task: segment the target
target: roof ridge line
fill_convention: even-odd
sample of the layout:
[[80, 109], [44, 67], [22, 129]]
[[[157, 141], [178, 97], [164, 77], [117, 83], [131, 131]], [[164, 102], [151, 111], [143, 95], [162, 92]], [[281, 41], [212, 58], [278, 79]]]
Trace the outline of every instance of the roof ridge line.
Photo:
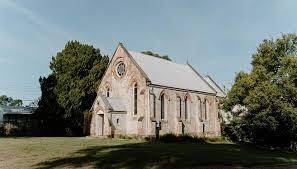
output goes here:
[[128, 50], [128, 52], [132, 52], [137, 53], [148, 56], [153, 57], [151, 58], [162, 59], [164, 61], [175, 63], [175, 62], [170, 61], [159, 57], [147, 54], [137, 51], [134, 51]]
[[219, 89], [220, 91], [221, 89], [221, 92], [224, 92], [222, 93], [226, 95], [225, 91], [223, 91], [219, 85], [208, 75], [205, 76], [208, 77]]
[[128, 52], [132, 52], [144, 55], [149, 56], [153, 58], [155, 58], [166, 62], [176, 64], [177, 65], [186, 66], [186, 64], [178, 63], [174, 61], [172, 61], [165, 59], [150, 55], [142, 53], [142, 52], [128, 50]]
[[195, 73], [197, 75], [211, 88], [214, 92], [215, 93], [217, 94], [216, 90], [205, 80], [203, 76], [199, 74], [199, 72], [192, 67], [189, 63], [185, 64], [192, 69], [190, 70], [193, 70]]
[[107, 99], [107, 97], [101, 93], [100, 92], [99, 96], [106, 105], [108, 107], [109, 111], [110, 109], [113, 110], [112, 106], [111, 105]]

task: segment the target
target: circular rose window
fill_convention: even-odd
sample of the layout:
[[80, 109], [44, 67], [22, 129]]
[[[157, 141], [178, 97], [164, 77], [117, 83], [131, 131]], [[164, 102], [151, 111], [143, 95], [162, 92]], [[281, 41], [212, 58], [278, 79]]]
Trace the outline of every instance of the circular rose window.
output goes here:
[[125, 71], [125, 64], [122, 62], [120, 62], [117, 67], [117, 75], [121, 77], [122, 76], [124, 75]]

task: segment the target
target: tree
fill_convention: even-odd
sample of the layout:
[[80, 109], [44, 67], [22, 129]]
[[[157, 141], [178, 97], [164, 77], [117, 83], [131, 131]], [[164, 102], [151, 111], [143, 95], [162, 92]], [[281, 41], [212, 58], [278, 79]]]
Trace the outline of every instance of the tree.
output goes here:
[[18, 107], [16, 106], [21, 106], [23, 105], [22, 100], [18, 99], [15, 99], [15, 100], [12, 98], [5, 95], [1, 95], [3, 96], [0, 96], [0, 105], [9, 106]]
[[39, 103], [39, 112], [47, 111], [46, 109], [54, 106], [55, 110], [49, 111], [46, 113], [50, 113], [52, 117], [61, 118], [62, 114], [65, 121], [65, 125], [67, 132], [72, 134], [77, 135], [82, 133], [83, 119], [83, 113], [91, 108], [93, 102], [96, 96], [96, 89], [100, 83], [100, 81], [107, 67], [109, 60], [108, 55], [102, 55], [99, 49], [95, 49], [93, 46], [82, 44], [77, 41], [70, 41], [65, 46], [65, 48], [54, 57], [52, 59], [50, 66], [52, 73], [48, 78], [41, 78], [40, 82], [43, 96]]
[[150, 51], [144, 51], [140, 53], [146, 54], [152, 56], [153, 56], [164, 59], [170, 61], [172, 61], [170, 57], [168, 55], [164, 55], [162, 56], [156, 53], [154, 53]]
[[[235, 127], [232, 124], [236, 124], [236, 126], [243, 126], [236, 135], [242, 137], [237, 139], [257, 143], [285, 145], [290, 144], [290, 141], [297, 141], [297, 56], [297, 34], [287, 34], [275, 40], [265, 40], [261, 43], [256, 52], [252, 57], [252, 69], [250, 73], [241, 72], [237, 74], [234, 85], [228, 93], [227, 98], [223, 103], [224, 109], [229, 111], [236, 105], [245, 106], [249, 112], [239, 119], [235, 117], [236, 121], [231, 124], [227, 130]], [[233, 130], [233, 136], [235, 131]]]
[[65, 135], [65, 111], [59, 104], [57, 100], [57, 97], [54, 91], [55, 88], [57, 83], [56, 77], [52, 74], [47, 77], [40, 77], [39, 80], [40, 85], [42, 94], [40, 100], [39, 100], [37, 109], [35, 110], [34, 117], [39, 120], [39, 128], [36, 132], [41, 135], [57, 136], [58, 135]]

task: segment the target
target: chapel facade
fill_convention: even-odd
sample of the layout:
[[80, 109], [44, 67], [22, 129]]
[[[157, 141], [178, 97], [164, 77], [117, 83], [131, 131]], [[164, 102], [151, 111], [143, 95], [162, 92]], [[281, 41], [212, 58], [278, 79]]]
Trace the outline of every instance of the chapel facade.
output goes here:
[[120, 43], [117, 47], [106, 71], [98, 88], [97, 96], [92, 107], [92, 117], [90, 131], [91, 136], [98, 136], [123, 135], [144, 137], [149, 136], [154, 136], [156, 132], [156, 125], [160, 125], [160, 135], [168, 133], [179, 134], [186, 134], [211, 137], [220, 136], [221, 133], [218, 107], [220, 98], [226, 96], [220, 88], [209, 76], [204, 77], [197, 72], [190, 64], [179, 64], [163, 59], [137, 52], [129, 51]]

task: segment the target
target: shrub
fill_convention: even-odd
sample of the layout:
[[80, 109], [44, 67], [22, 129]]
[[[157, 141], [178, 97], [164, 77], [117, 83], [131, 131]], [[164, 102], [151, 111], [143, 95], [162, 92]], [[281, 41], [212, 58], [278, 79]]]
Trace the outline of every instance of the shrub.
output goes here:
[[142, 138], [136, 135], [126, 135], [119, 134], [115, 135], [116, 138], [123, 139], [139, 139]]
[[92, 112], [86, 111], [88, 112], [84, 112], [84, 121], [83, 130], [83, 134], [87, 136], [90, 135], [90, 128], [92, 117]]
[[4, 136], [5, 135], [4, 126], [3, 124], [0, 124], [0, 136]]
[[15, 125], [10, 123], [6, 123], [5, 125], [4, 123], [4, 135], [11, 136], [19, 135], [18, 134], [18, 127]]
[[224, 124], [224, 126], [222, 128], [222, 135], [225, 137], [229, 138], [231, 141], [239, 143], [247, 142], [246, 135], [247, 137], [246, 129], [245, 131], [246, 126], [242, 121], [242, 120], [238, 118], [231, 120], [230, 124]]
[[[211, 138], [205, 137], [200, 137], [187, 134], [183, 135], [177, 135], [170, 133], [169, 134], [161, 135], [159, 138], [159, 140], [155, 140], [164, 143], [193, 143], [204, 144], [214, 142], [226, 142], [226, 139], [222, 137], [215, 137]], [[152, 139], [151, 139], [147, 141], [156, 141]]]

